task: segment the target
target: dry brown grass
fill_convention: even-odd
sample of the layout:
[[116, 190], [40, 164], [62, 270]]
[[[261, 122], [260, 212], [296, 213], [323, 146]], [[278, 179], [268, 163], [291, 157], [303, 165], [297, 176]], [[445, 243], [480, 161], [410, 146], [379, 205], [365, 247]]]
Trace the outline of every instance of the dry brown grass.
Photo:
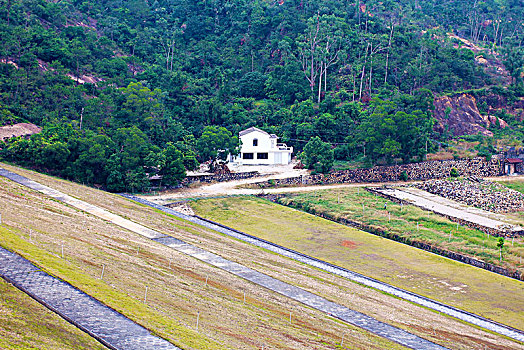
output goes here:
[[427, 154], [427, 159], [428, 161], [441, 160], [448, 160], [453, 159], [453, 153], [448, 151], [439, 151], [441, 152], [436, 152], [431, 154]]
[[[192, 331], [199, 310], [201, 323], [200, 340], [225, 348], [244, 349], [259, 348], [264, 345], [280, 349], [335, 349], [345, 333], [344, 345], [351, 349], [397, 348], [401, 347], [362, 330], [339, 322], [323, 314], [160, 245], [10, 183], [2, 179], [0, 194], [0, 211], [6, 212], [5, 200], [6, 192], [15, 195], [8, 208], [23, 215], [3, 215], [4, 221], [14, 232], [12, 239], [1, 238], [3, 243], [16, 248], [34, 260], [42, 261], [54, 273], [63, 275], [64, 266], [85, 276], [85, 280], [79, 281], [68, 275], [68, 281], [94, 294], [156, 332], [176, 341], [185, 348], [197, 348], [187, 342], [197, 334]], [[364, 287], [297, 263], [257, 248], [136, 204], [120, 197], [30, 172], [9, 168], [42, 183], [131, 219], [199, 246], [284, 281], [298, 286], [454, 349], [465, 349], [497, 346], [502, 349], [519, 348], [519, 344]], [[30, 228], [34, 229], [33, 240], [39, 246], [56, 253], [60, 252], [60, 243], [64, 242], [67, 259], [53, 258], [59, 261], [52, 264], [33, 252], [34, 246], [28, 242]], [[102, 263], [107, 265], [105, 283], [97, 281]], [[96, 292], [99, 284], [104, 284], [114, 296]], [[141, 303], [145, 285], [149, 286], [147, 307]], [[133, 301], [133, 307], [128, 307], [122, 298]], [[290, 310], [294, 318], [290, 325], [288, 319]], [[243, 304], [243, 291], [248, 296]], [[89, 284], [97, 282], [97, 289]], [[142, 307], [139, 311], [134, 311], [137, 305]], [[44, 210], [45, 204], [53, 210]]]

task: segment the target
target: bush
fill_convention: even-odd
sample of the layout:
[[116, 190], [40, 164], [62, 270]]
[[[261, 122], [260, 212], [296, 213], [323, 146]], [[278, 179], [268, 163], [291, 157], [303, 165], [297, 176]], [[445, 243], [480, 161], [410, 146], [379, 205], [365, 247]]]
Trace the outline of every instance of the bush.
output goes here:
[[334, 153], [332, 149], [330, 144], [324, 142], [317, 136], [311, 138], [309, 142], [307, 143], [301, 156], [301, 160], [303, 160], [307, 168], [314, 171], [314, 173], [327, 173], [331, 168], [333, 164], [334, 158]]
[[402, 173], [400, 175], [400, 180], [403, 181], [407, 181], [408, 179], [408, 173], [407, 175], [406, 171], [402, 171]]
[[453, 167], [450, 171], [450, 176], [455, 178], [459, 176], [459, 172], [457, 168]]

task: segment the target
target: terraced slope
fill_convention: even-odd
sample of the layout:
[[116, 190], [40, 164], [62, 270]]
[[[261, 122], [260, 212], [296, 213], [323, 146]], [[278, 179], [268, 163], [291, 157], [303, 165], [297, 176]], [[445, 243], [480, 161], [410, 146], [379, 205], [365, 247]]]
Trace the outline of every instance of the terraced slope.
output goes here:
[[[30, 240], [60, 256], [63, 241], [66, 259], [50, 256], [60, 265], [70, 264], [92, 278], [96, 285], [108, 285], [112, 292], [106, 294], [114, 308], [119, 302], [112, 293], [124, 290], [139, 310], [127, 307], [126, 313], [140, 318], [141, 323], [147, 321], [148, 327], [171, 339], [184, 348], [212, 348], [215, 343], [227, 348], [259, 348], [263, 345], [275, 348], [332, 348], [338, 346], [344, 334], [344, 345], [350, 348], [399, 348], [396, 344], [389, 342], [356, 328], [341, 324], [329, 317], [243, 281], [221, 271], [136, 236], [35, 193], [2, 181], [1, 197], [17, 191], [21, 198], [15, 200], [17, 211], [27, 217], [35, 216], [28, 221], [17, 215], [6, 214], [4, 223], [21, 229], [7, 240], [1, 235], [3, 242], [43, 259], [31, 249]], [[167, 233], [276, 278], [300, 287], [446, 346], [461, 349], [489, 347], [518, 348], [519, 344], [472, 327], [330, 275], [187, 223], [118, 197], [33, 173], [11, 168], [40, 182], [102, 207], [159, 231]], [[207, 337], [210, 345], [189, 344], [189, 335], [183, 338], [184, 331], [195, 335], [196, 318], [200, 311], [199, 335]], [[177, 330], [158, 324], [174, 318], [181, 327]], [[163, 317], [156, 323], [146, 316], [151, 311]], [[106, 267], [103, 282], [95, 279], [100, 276], [102, 264]], [[148, 285], [147, 308], [143, 303], [145, 285]], [[47, 225], [48, 229], [35, 233], [34, 227]], [[56, 213], [50, 221], [46, 217], [49, 212]], [[62, 224], [69, 228], [56, 232]], [[33, 235], [29, 233], [28, 226], [33, 226]], [[245, 305], [242, 297], [245, 290], [246, 296]], [[68, 279], [75, 279], [77, 275], [70, 275]], [[289, 324], [289, 310], [293, 321]], [[96, 288], [90, 287], [91, 291], [96, 294]]]
[[[284, 349], [309, 348], [334, 348], [344, 334], [344, 344], [362, 349], [375, 348], [399, 349], [403, 347], [355, 327], [343, 324], [333, 318], [277, 295], [201, 262], [92, 216], [34, 192], [5, 179], [0, 179], [0, 210], [2, 217], [0, 245], [18, 252], [56, 276], [67, 281], [184, 349], [254, 349], [264, 347]], [[170, 233], [181, 233], [199, 241], [201, 229], [160, 214], [113, 195], [86, 189], [91, 200], [94, 194], [106, 204], [115, 200], [110, 207], [121, 206], [125, 212], [130, 209], [144, 214]], [[100, 279], [103, 265], [105, 269], [103, 280]], [[146, 303], [144, 301], [146, 285], [148, 289]], [[270, 265], [268, 257], [261, 264]], [[291, 325], [288, 318], [291, 312], [292, 318]], [[196, 325], [199, 316], [199, 327], [197, 332]]]

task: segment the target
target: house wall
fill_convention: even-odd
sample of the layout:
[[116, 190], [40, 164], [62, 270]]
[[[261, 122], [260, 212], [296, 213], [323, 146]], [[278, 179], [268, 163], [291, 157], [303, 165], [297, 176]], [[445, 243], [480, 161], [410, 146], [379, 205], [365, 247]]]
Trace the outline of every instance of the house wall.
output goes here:
[[[242, 152], [253, 152], [251, 153], [259, 152], [263, 150], [269, 150], [276, 146], [276, 139], [274, 139], [273, 147], [272, 146], [269, 135], [255, 131], [254, 131], [240, 137], [242, 144]], [[258, 140], [258, 146], [253, 146], [253, 142], [254, 138]]]
[[[286, 151], [279, 150], [277, 146], [277, 138], [272, 138], [267, 134], [256, 131], [254, 131], [240, 137], [242, 143], [241, 150], [241, 154], [231, 161], [247, 165], [262, 165], [285, 164], [289, 164], [291, 160], [291, 156], [292, 150]], [[253, 153], [253, 159], [244, 159], [244, 153]], [[267, 153], [267, 159], [258, 159], [258, 153]], [[252, 145], [255, 138], [258, 142], [256, 146]], [[277, 155], [281, 153], [281, 157]]]

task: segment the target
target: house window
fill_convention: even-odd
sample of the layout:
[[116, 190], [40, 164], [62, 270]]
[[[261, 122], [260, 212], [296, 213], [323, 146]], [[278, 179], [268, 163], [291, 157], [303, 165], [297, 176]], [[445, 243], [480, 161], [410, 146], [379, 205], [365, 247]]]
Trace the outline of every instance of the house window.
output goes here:
[[257, 153], [257, 159], [268, 159], [268, 153]]
[[258, 146], [258, 139], [254, 138], [256, 139], [253, 139], [253, 146]]
[[243, 153], [242, 156], [243, 159], [254, 159], [254, 154], [252, 153]]

